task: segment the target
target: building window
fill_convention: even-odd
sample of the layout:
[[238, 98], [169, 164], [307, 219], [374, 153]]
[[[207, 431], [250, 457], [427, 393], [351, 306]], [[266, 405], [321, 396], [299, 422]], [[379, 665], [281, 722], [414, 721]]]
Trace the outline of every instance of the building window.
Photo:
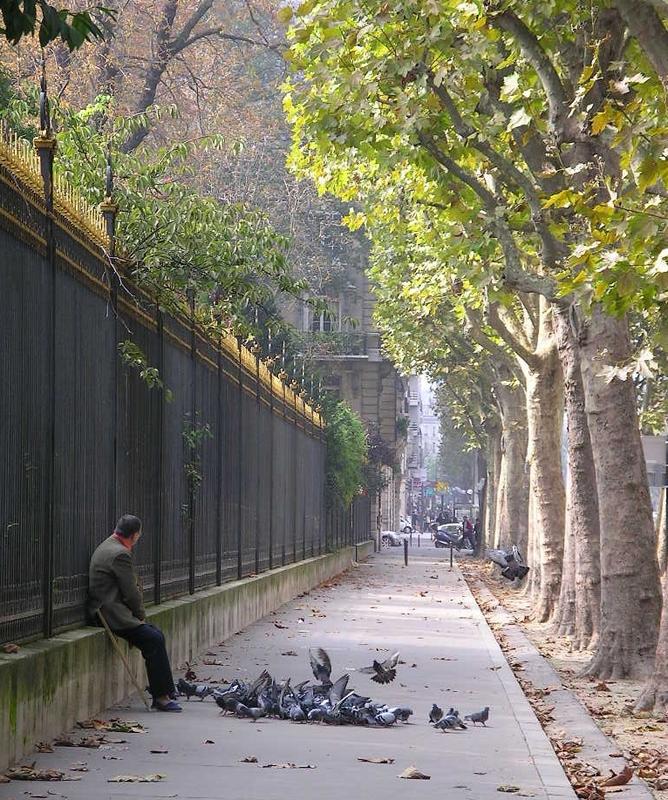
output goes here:
[[341, 330], [340, 301], [329, 298], [320, 298], [327, 303], [328, 309], [323, 311], [315, 309], [307, 305], [304, 306], [304, 311], [303, 330], [313, 332], [336, 332]]

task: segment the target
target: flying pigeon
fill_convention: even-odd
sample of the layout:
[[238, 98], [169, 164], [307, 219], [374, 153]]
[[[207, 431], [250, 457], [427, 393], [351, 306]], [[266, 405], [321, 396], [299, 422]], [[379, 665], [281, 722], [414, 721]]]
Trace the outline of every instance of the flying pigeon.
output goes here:
[[433, 724], [439, 721], [443, 716], [443, 711], [438, 705], [434, 703], [429, 713], [429, 722]]
[[473, 724], [480, 723], [484, 726], [489, 717], [489, 707], [484, 707], [481, 711], [470, 714], [465, 717], [466, 720], [470, 720]]
[[366, 674], [372, 674], [371, 680], [381, 684], [391, 683], [396, 678], [396, 666], [399, 660], [399, 652], [396, 652], [383, 662], [379, 662], [374, 659], [372, 666], [361, 668], [359, 671]]
[[322, 648], [318, 648], [315, 655], [309, 650], [310, 662], [314, 677], [324, 685], [331, 685], [331, 661], [326, 651]]

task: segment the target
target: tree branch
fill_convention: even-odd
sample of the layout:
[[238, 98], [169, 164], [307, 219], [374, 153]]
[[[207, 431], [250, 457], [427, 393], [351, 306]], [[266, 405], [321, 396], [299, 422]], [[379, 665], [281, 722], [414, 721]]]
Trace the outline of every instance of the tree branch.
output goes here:
[[519, 188], [524, 195], [531, 211], [532, 222], [542, 244], [544, 263], [551, 269], [557, 269], [563, 253], [559, 243], [550, 231], [545, 219], [538, 191], [530, 178], [519, 169], [507, 158], [492, 147], [489, 142], [483, 139], [479, 131], [464, 121], [452, 97], [443, 83], [436, 85], [432, 71], [427, 71], [428, 84], [451, 118], [455, 131], [466, 144], [475, 148], [496, 167], [503, 179]]
[[[647, 3], [636, 0], [616, 0], [615, 5], [621, 14], [631, 34], [636, 40], [659, 77], [665, 85], [668, 81], [668, 31], [656, 10]], [[664, 5], [664, 13], [668, 10], [668, 6]]]
[[444, 169], [470, 188], [480, 199], [491, 218], [491, 225], [503, 251], [505, 263], [504, 280], [509, 287], [529, 293], [538, 293], [550, 300], [557, 299], [557, 285], [553, 278], [525, 272], [520, 255], [511, 230], [504, 217], [505, 206], [504, 201], [493, 194], [473, 175], [465, 170], [438, 147], [435, 141], [422, 132], [418, 132], [418, 137], [420, 142]]
[[569, 125], [569, 97], [554, 66], [536, 36], [514, 12], [507, 10], [489, 15], [491, 24], [512, 37], [519, 47], [524, 56], [534, 69], [543, 87], [549, 107], [549, 120], [551, 128], [559, 141], [572, 141], [575, 137], [575, 122], [571, 120]]
[[512, 330], [506, 321], [502, 320], [499, 311], [497, 304], [490, 304], [488, 312], [488, 322], [512, 351], [530, 368], [538, 367], [539, 359], [535, 352], [528, 346], [523, 335], [518, 335], [518, 331], [516, 327]]

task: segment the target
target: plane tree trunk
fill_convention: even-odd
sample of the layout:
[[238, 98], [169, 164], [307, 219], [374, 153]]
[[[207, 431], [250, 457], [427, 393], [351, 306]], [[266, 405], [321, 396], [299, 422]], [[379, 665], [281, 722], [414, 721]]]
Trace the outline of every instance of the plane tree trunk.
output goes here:
[[[633, 384], [610, 371], [617, 367], [627, 365], [632, 355], [626, 320], [609, 317], [596, 307], [583, 333], [582, 367], [587, 415], [597, 479], [600, 520], [601, 568], [601, 609], [600, 632], [596, 653], [584, 673], [602, 679], [636, 677], [647, 677], [653, 668], [657, 642], [661, 602], [652, 511], [644, 455], [641, 442]], [[664, 624], [663, 645], [665, 649], [666, 636]]]

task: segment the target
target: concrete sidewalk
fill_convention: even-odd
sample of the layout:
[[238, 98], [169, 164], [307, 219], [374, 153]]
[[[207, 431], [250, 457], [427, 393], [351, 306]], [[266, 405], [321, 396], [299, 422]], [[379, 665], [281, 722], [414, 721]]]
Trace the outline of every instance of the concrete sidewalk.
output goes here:
[[[186, 702], [182, 715], [147, 713], [135, 697], [128, 707], [110, 709], [105, 715], [137, 720], [149, 729], [147, 734], [110, 734], [128, 741], [98, 749], [55, 748], [55, 752], [36, 755], [37, 767], [65, 769], [84, 761], [89, 772], [73, 772], [79, 782], [39, 783], [17, 781], [0, 786], [0, 798], [64, 797], [73, 799], [146, 798], [277, 800], [292, 796], [304, 800], [380, 800], [392, 796], [481, 800], [503, 797], [498, 787], [519, 787], [515, 795], [542, 798], [575, 798], [553, 751], [458, 570], [449, 571], [448, 553], [425, 546], [411, 549], [409, 566], [405, 569], [400, 548], [379, 554], [332, 582], [292, 602], [221, 645], [212, 647], [207, 658], [221, 661], [225, 666], [195, 666], [199, 680], [255, 676], [265, 667], [278, 678], [293, 676], [293, 682], [309, 678], [308, 648], [323, 647], [331, 654], [334, 678], [351, 668], [363, 666], [386, 650], [401, 650], [402, 661], [395, 682], [380, 687], [363, 674], [351, 673], [351, 687], [391, 705], [409, 705], [415, 712], [410, 724], [384, 729], [299, 724], [270, 719], [254, 722], [221, 716], [212, 700]], [[432, 703], [458, 708], [463, 716], [488, 704], [491, 708], [488, 726], [444, 734], [433, 730], [426, 721]], [[121, 774], [145, 775], [159, 772], [166, 777], [158, 783], [134, 784], [107, 783], [109, 778]], [[430, 781], [399, 780], [397, 776], [411, 764], [432, 777]], [[386, 757], [396, 759], [392, 765], [360, 763], [358, 757]], [[264, 764], [314, 765], [315, 769], [261, 768]], [[256, 756], [258, 764], [240, 763], [247, 756]], [[169, 752], [152, 754], [156, 748]]]

